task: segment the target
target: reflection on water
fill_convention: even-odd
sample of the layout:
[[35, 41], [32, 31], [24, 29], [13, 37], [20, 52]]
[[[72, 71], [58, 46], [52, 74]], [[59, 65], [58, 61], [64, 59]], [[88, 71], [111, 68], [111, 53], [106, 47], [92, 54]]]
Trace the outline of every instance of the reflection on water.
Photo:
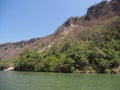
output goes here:
[[97, 74], [72, 74], [54, 73], [50, 73], [32, 72], [0, 72], [0, 90], [120, 90], [120, 75], [115, 75]]

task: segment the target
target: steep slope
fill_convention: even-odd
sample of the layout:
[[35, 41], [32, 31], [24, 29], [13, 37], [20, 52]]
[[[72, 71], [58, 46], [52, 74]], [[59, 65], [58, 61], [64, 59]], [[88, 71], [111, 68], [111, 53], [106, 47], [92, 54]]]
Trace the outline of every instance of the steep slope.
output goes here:
[[[100, 3], [93, 6], [89, 8], [86, 15], [82, 17], [72, 17], [70, 18], [52, 34], [48, 36], [41, 38], [37, 38], [26, 41], [22, 41], [14, 43], [9, 43], [1, 44], [0, 47], [0, 60], [10, 60], [14, 58], [20, 54], [21, 53], [27, 50], [31, 50], [39, 52], [39, 53], [49, 48], [53, 45], [57, 43], [58, 44], [59, 44], [65, 40], [63, 39], [69, 38], [80, 41], [83, 40], [95, 40], [100, 38], [104, 36], [104, 33], [99, 30], [95, 31], [96, 29], [97, 28], [102, 27], [102, 26], [110, 21], [110, 19], [114, 18], [120, 15], [120, 1], [118, 0], [113, 0], [109, 2], [105, 1], [103, 1]], [[93, 35], [94, 32], [97, 32], [97, 34]]]
[[[60, 37], [56, 37], [58, 39], [52, 39], [57, 42], [50, 46], [49, 47], [50, 43], [49, 43], [48, 47], [42, 49], [39, 53], [35, 51], [26, 51], [20, 54], [15, 60], [14, 66], [15, 70], [20, 71], [35, 71], [54, 72], [63, 72], [65, 73], [70, 72], [89, 73], [95, 72], [100, 73], [120, 73], [120, 17], [118, 16], [115, 17], [110, 19], [103, 23], [99, 26], [93, 27], [95, 28], [90, 27], [86, 29], [87, 32], [89, 29], [89, 33], [86, 33], [86, 36], [83, 35], [81, 38], [81, 36], [83, 33], [83, 31], [81, 32], [78, 30], [82, 28], [76, 29], [76, 30], [80, 32], [78, 38], [72, 36], [68, 36], [73, 34], [72, 30], [73, 26], [68, 28], [67, 27], [67, 31], [70, 30], [70, 32], [65, 32], [65, 31], [61, 32]], [[74, 30], [76, 28], [78, 28], [74, 26]], [[85, 30], [85, 27], [81, 29], [83, 30], [84, 29]], [[57, 36], [59, 35], [60, 32], [56, 34], [58, 34]]]

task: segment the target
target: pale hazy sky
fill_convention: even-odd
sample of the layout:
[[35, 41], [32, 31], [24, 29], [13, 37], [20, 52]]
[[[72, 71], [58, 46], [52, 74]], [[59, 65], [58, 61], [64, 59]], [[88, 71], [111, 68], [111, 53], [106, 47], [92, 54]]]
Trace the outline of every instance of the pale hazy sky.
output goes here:
[[87, 10], [90, 6], [100, 2], [103, 0], [0, 0], [0, 43], [10, 42], [14, 42], [24, 40], [26, 40], [37, 37], [42, 37], [48, 35], [52, 33], [66, 20], [70, 17], [77, 16], [81, 16], [86, 14]]

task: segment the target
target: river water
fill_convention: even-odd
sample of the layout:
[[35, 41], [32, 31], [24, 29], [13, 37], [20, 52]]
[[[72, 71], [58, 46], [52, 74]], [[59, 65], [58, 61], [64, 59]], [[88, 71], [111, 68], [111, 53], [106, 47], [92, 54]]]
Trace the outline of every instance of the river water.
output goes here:
[[116, 75], [98, 74], [73, 74], [55, 73], [51, 73], [33, 72], [5, 72], [1, 71], [0, 74], [0, 90], [120, 90], [120, 75]]

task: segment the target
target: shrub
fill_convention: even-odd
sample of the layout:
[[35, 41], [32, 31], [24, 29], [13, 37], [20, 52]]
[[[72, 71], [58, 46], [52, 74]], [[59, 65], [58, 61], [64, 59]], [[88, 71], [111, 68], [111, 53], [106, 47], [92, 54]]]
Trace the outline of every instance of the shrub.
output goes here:
[[15, 63], [14, 62], [15, 70], [20, 71], [36, 71], [37, 69], [35, 66], [40, 62], [41, 58], [40, 54], [36, 52], [28, 51], [25, 52], [21, 54], [19, 54], [21, 55], [17, 57]]

